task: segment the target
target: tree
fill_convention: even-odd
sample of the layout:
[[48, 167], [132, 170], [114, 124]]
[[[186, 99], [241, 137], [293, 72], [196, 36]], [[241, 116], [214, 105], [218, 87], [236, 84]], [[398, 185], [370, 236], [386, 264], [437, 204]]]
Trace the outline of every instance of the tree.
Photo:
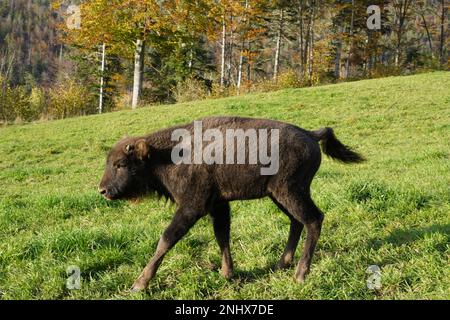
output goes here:
[[351, 18], [350, 27], [349, 38], [350, 43], [348, 47], [348, 51], [347, 56], [345, 68], [345, 77], [348, 78], [350, 73], [349, 69], [350, 67], [350, 57], [353, 47], [354, 26], [355, 8], [355, 0], [352, 0], [351, 7]]
[[407, 21], [411, 14], [411, 9], [413, 0], [392, 0], [392, 7], [394, 15], [393, 22], [393, 26], [394, 26], [393, 30], [396, 36], [395, 53], [395, 66], [399, 66], [401, 58], [402, 52], [402, 42], [406, 27]]
[[59, 18], [53, 15], [49, 9], [50, 4], [50, 0], [35, 1], [27, 0], [16, 0], [12, 1], [1, 1], [0, 6], [0, 50], [4, 56], [6, 54], [11, 55], [7, 59], [14, 57], [13, 66], [9, 75], [8, 81], [12, 86], [21, 85], [25, 85], [27, 81], [33, 79], [38, 84], [47, 87], [56, 79], [58, 69], [54, 67], [57, 63], [59, 54], [57, 47], [57, 38], [53, 26]]
[[445, 31], [445, 22], [447, 14], [448, 4], [446, 6], [445, 1], [446, 0], [441, 0], [440, 2], [441, 8], [441, 12], [440, 21], [441, 19], [440, 28], [440, 41], [439, 52], [440, 62], [441, 68], [446, 63], [445, 59], [445, 55], [444, 51], [446, 38]]
[[136, 108], [139, 102], [140, 93], [142, 88], [145, 52], [146, 42], [156, 37], [161, 39], [161, 34], [172, 29], [169, 27], [170, 19], [167, 13], [169, 8], [167, 8], [158, 1], [152, 0], [87, 0], [81, 4], [82, 20], [82, 28], [78, 30], [66, 30], [66, 41], [70, 44], [79, 46], [88, 50], [99, 44], [105, 43], [108, 45], [111, 52], [130, 59], [134, 55], [134, 74], [132, 104], [132, 108]]
[[237, 92], [239, 95], [242, 79], [242, 71], [244, 56], [244, 50], [246, 39], [246, 35], [248, 27], [248, 22], [250, 18], [249, 16], [249, 12], [248, 12], [250, 7], [249, 2], [249, 0], [245, 0], [245, 5], [243, 8], [242, 20], [241, 24], [242, 24], [241, 30], [242, 28], [241, 34], [239, 60], [238, 68], [237, 85]]
[[143, 82], [144, 61], [145, 45], [145, 41], [141, 39], [137, 39], [136, 42], [135, 58], [134, 67], [134, 80], [133, 84], [132, 105], [132, 109], [136, 109], [138, 105]]
[[[54, 13], [48, 10], [50, 1], [11, 0], [0, 2], [0, 70], [3, 74], [3, 86], [24, 86], [16, 92], [20, 96], [29, 94], [34, 86], [51, 87], [73, 77], [77, 86], [84, 86], [93, 98], [100, 92], [100, 105], [109, 109], [116, 97], [132, 94], [131, 105], [134, 109], [142, 102], [170, 103], [179, 99], [193, 99], [197, 95], [204, 98], [217, 89], [220, 95], [240, 93], [243, 87], [250, 91], [254, 88], [312, 85], [342, 78], [357, 78], [409, 72], [422, 67], [443, 68], [447, 59], [448, 23], [448, 6], [444, 0], [365, 0], [361, 1], [345, 0], [105, 0], [73, 0], [81, 4], [82, 26], [80, 30], [69, 30], [64, 23], [64, 7]], [[383, 23], [381, 30], [372, 30], [366, 26], [368, 4], [381, 6]], [[105, 69], [101, 72], [98, 51], [100, 46], [106, 50]], [[55, 4], [61, 5], [62, 0], [54, 0]], [[183, 94], [182, 90], [191, 91], [189, 95]], [[99, 88], [99, 78], [104, 80]]]
[[281, 7], [278, 9], [279, 13], [279, 18], [277, 26], [276, 45], [274, 63], [273, 74], [273, 78], [276, 82], [278, 74], [279, 70], [280, 57], [282, 42], [283, 35], [284, 21], [284, 9], [285, 8]]
[[427, 19], [427, 16], [431, 13], [430, 6], [426, 5], [425, 1], [416, 1], [414, 8], [415, 13], [420, 17], [421, 21], [421, 25], [424, 29], [426, 33], [428, 43], [431, 56], [434, 57], [433, 44], [432, 36], [430, 30], [429, 23]]

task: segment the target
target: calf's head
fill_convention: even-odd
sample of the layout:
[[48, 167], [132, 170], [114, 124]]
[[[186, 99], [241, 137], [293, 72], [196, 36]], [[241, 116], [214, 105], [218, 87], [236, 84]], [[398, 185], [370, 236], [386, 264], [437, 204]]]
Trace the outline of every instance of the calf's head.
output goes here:
[[110, 200], [132, 198], [142, 193], [145, 188], [144, 183], [145, 181], [144, 174], [149, 158], [149, 147], [145, 139], [127, 138], [118, 143], [112, 148], [107, 157], [105, 171], [98, 190], [106, 199]]

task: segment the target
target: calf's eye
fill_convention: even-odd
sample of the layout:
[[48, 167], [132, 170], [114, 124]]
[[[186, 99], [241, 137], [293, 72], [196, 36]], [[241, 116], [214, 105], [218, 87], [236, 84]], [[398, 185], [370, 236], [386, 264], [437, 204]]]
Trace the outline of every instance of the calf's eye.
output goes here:
[[124, 168], [126, 167], [126, 164], [122, 163], [119, 163], [115, 165], [117, 169]]

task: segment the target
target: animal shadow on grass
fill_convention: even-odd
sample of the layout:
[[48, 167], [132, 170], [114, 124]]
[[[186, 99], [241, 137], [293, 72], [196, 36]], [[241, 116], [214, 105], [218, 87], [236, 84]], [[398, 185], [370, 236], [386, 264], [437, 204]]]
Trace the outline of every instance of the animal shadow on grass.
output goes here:
[[[191, 238], [185, 240], [187, 245], [190, 249], [189, 251], [191, 260], [197, 263], [207, 271], [207, 270], [220, 273], [221, 267], [221, 260], [219, 256], [215, 259], [206, 261], [202, 258], [206, 249], [212, 240], [216, 246], [215, 241], [207, 238]], [[235, 266], [234, 271], [234, 275], [230, 280], [231, 282], [236, 281], [242, 283], [246, 283], [254, 281], [263, 276], [267, 275], [273, 271], [276, 261], [271, 261], [267, 266], [263, 267], [259, 267], [249, 270], [242, 270]], [[238, 264], [239, 264], [239, 261], [233, 261]]]
[[[234, 265], [233, 275], [228, 281], [235, 284], [242, 285], [249, 283], [254, 282], [273, 273], [277, 271], [276, 266], [277, 260], [269, 261], [266, 265], [253, 267], [252, 269], [243, 269], [239, 266], [241, 261], [239, 260], [233, 259]], [[212, 261], [211, 260], [206, 268], [214, 272], [221, 273], [221, 261], [220, 256]], [[295, 264], [294, 264], [287, 269], [292, 269]]]
[[[210, 241], [210, 240], [202, 238], [191, 238], [185, 240], [190, 249], [189, 252], [190, 258], [203, 268], [203, 272], [213, 272], [220, 273], [221, 267], [221, 262], [220, 257], [214, 258], [211, 260], [204, 260], [202, 255], [206, 249]], [[230, 284], [236, 285], [240, 287], [248, 283], [250, 283], [269, 275], [273, 272], [276, 261], [272, 261], [264, 267], [258, 267], [248, 270], [243, 270], [236, 266], [236, 260], [235, 262], [234, 275], [228, 280]], [[172, 284], [166, 282], [164, 278], [161, 278], [152, 280], [143, 294], [150, 298], [153, 295], [155, 291], [163, 291], [170, 288]], [[238, 260], [237, 264], [239, 264]]]
[[[235, 285], [241, 287], [246, 284], [253, 282], [265, 276], [269, 275], [272, 270], [273, 269], [269, 266], [266, 267], [256, 268], [249, 270], [240, 270], [235, 268], [233, 277], [228, 280], [230, 284]], [[128, 290], [125, 290], [116, 295], [116, 298], [121, 298], [126, 297], [130, 295], [143, 295], [147, 297], [152, 297], [155, 293], [167, 290], [171, 288], [172, 284], [167, 283], [164, 278], [159, 278], [151, 281], [148, 288], [143, 292], [137, 293], [133, 293]], [[220, 272], [220, 265], [214, 262], [211, 262], [209, 267], [205, 268], [204, 272]]]
[[274, 269], [272, 265], [268, 265], [264, 267], [257, 267], [250, 270], [245, 270], [235, 269], [234, 274], [234, 275], [231, 280], [241, 285], [253, 282], [263, 277], [267, 276], [274, 271]]
[[[435, 224], [430, 226], [421, 228], [403, 229], [397, 229], [392, 232], [383, 240], [376, 238], [370, 240], [369, 244], [372, 248], [379, 249], [383, 243], [389, 243], [395, 246], [400, 246], [410, 244], [418, 240], [424, 239], [426, 235], [434, 233], [441, 233], [446, 235], [450, 235], [450, 224]], [[445, 246], [437, 246], [436, 249], [441, 252], [445, 251]]]

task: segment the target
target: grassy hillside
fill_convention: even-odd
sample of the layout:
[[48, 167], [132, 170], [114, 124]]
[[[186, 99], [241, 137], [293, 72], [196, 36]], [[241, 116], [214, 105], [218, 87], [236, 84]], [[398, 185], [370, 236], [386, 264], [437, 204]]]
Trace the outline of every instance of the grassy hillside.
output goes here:
[[[387, 299], [450, 298], [449, 240], [450, 224], [450, 73], [439, 72], [406, 77], [397, 77], [294, 90], [167, 106], [158, 106], [94, 116], [0, 128], [0, 298], [62, 299], [131, 298], [154, 299], [208, 298], [223, 299], [239, 298], [268, 299]], [[139, 203], [107, 202], [97, 194], [97, 186], [102, 174], [106, 152], [115, 141], [125, 135], [141, 135], [163, 127], [190, 121], [206, 115], [241, 115], [284, 120], [308, 129], [330, 126], [334, 128], [339, 139], [354, 147], [369, 159], [365, 164], [348, 166], [325, 159], [312, 186], [313, 197], [325, 214], [323, 232], [313, 261], [312, 272], [306, 283], [299, 285], [292, 281], [293, 269], [273, 272], [269, 269], [277, 262], [286, 242], [289, 226], [288, 219], [267, 199], [232, 203], [232, 248], [236, 271], [235, 278], [228, 282], [217, 273], [220, 260], [210, 221], [205, 218], [168, 254], [147, 293], [125, 294], [153, 252], [161, 233], [173, 214], [175, 208], [160, 201], [149, 199]], [[367, 289], [365, 272], [369, 265], [378, 265], [382, 270], [381, 289], [376, 292]], [[78, 265], [83, 273], [81, 290], [66, 290], [66, 267]]]

